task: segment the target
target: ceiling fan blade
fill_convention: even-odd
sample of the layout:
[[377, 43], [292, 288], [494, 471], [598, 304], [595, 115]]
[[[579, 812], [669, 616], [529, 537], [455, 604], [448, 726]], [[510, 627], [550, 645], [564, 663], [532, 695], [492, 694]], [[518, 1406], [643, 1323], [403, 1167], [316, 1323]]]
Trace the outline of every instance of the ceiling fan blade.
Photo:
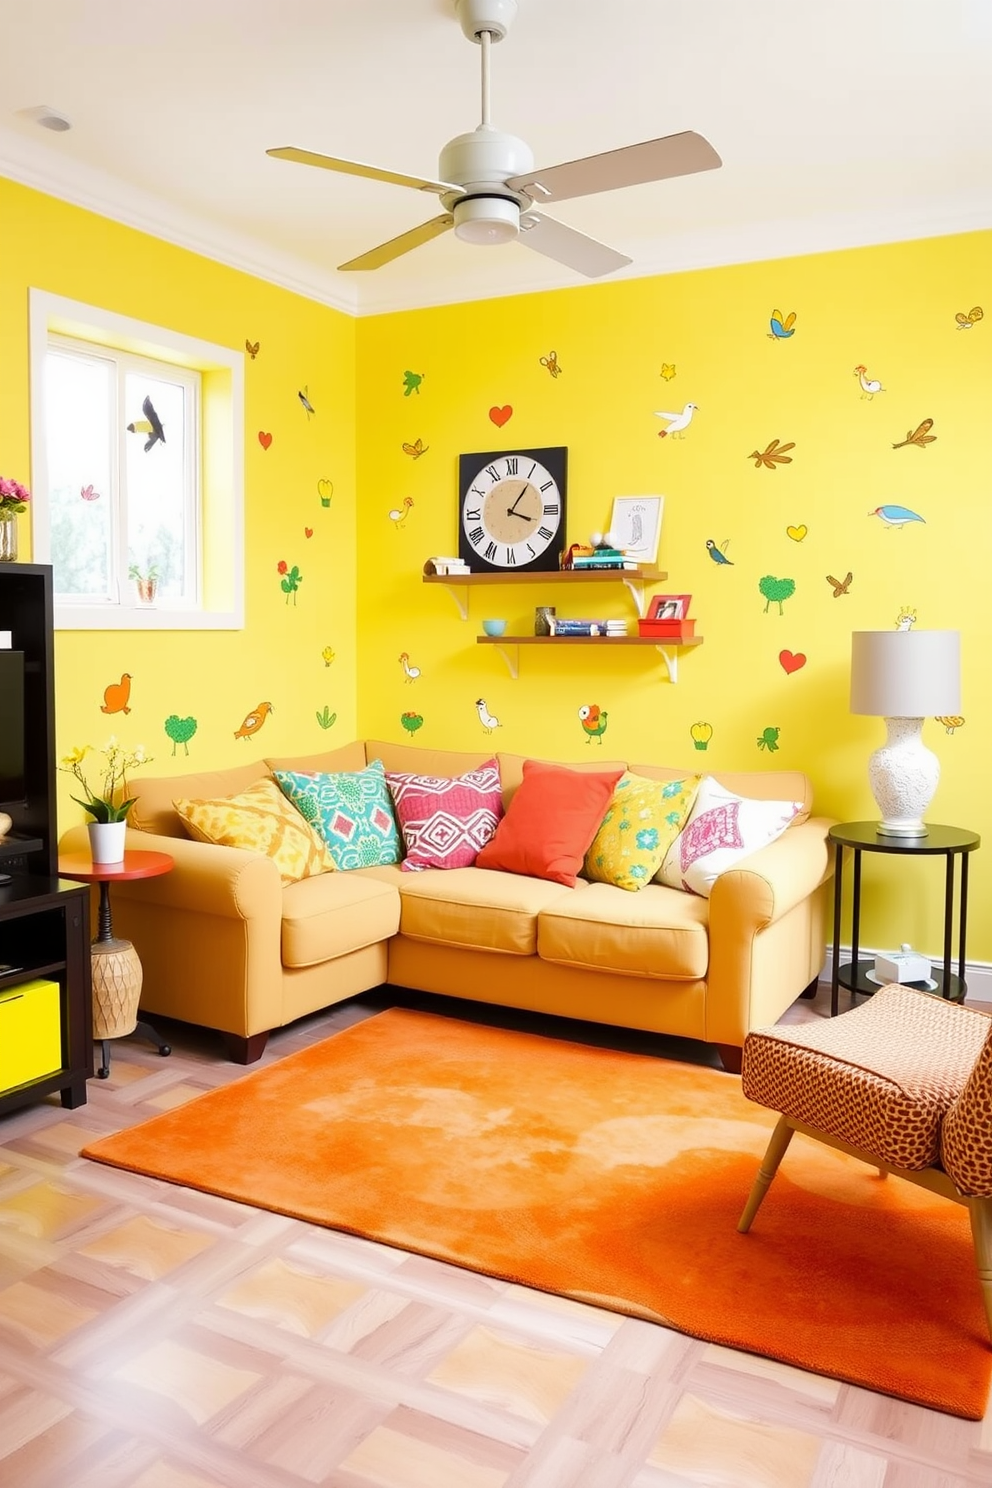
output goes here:
[[571, 227], [532, 211], [521, 214], [519, 242], [556, 261], [574, 269], [587, 277], [595, 278], [614, 271], [631, 263], [630, 258]]
[[692, 131], [680, 133], [606, 152], [511, 178], [506, 183], [510, 190], [523, 192], [540, 205], [717, 168], [722, 165], [721, 158], [706, 139]]
[[380, 267], [454, 227], [453, 214], [445, 213], [386, 242], [352, 260], [337, 266], [342, 271], [371, 270]]
[[440, 195], [452, 191], [461, 191], [458, 187], [383, 169], [359, 162], [332, 157], [294, 147], [280, 147], [267, 150], [266, 154], [274, 158], [310, 165], [341, 173], [378, 180]]

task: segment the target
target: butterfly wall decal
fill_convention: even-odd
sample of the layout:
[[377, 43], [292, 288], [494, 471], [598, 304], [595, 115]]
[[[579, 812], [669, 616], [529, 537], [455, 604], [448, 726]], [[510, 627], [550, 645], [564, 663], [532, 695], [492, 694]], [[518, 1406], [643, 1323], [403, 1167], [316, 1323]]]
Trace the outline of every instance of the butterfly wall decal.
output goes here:
[[418, 459], [422, 454], [426, 453], [429, 447], [424, 445], [422, 438], [419, 438], [412, 443], [402, 443], [402, 451], [414, 459]]
[[246, 337], [245, 344], [245, 349], [251, 359], [254, 360], [259, 352], [260, 346], [259, 341], [251, 342]]
[[557, 378], [563, 370], [558, 363], [556, 351], [552, 350], [547, 356], [541, 356], [540, 361], [541, 365], [547, 369], [553, 378]]
[[99, 499], [101, 493], [95, 490], [91, 483], [80, 489], [80, 496], [85, 501], [91, 502]]
[[985, 317], [983, 310], [980, 306], [974, 306], [971, 311], [966, 313], [962, 312], [956, 313], [955, 320], [957, 323], [957, 328], [966, 330], [971, 328]]

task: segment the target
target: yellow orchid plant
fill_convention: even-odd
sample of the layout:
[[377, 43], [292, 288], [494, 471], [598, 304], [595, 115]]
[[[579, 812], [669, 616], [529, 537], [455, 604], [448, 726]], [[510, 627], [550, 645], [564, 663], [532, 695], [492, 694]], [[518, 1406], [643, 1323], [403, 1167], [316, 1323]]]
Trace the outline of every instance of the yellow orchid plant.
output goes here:
[[100, 752], [106, 757], [102, 770], [102, 785], [97, 793], [90, 787], [83, 772], [82, 762], [93, 749], [88, 745], [75, 748], [59, 762], [59, 769], [73, 775], [83, 788], [87, 799], [71, 796], [97, 823], [123, 822], [135, 798], [127, 796], [127, 777], [129, 772], [140, 766], [152, 762], [140, 744], [133, 751], [125, 750], [112, 735]]

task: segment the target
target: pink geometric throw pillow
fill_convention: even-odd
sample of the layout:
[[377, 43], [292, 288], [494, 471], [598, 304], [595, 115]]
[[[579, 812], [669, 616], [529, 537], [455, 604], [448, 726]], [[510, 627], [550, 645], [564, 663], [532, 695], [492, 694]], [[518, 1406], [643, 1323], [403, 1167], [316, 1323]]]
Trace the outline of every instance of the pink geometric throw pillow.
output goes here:
[[406, 851], [401, 867], [403, 871], [420, 871], [427, 868], [449, 869], [473, 865], [479, 851], [490, 841], [503, 814], [501, 786], [497, 762], [494, 758], [475, 769], [453, 778], [386, 772], [386, 781], [392, 796]]

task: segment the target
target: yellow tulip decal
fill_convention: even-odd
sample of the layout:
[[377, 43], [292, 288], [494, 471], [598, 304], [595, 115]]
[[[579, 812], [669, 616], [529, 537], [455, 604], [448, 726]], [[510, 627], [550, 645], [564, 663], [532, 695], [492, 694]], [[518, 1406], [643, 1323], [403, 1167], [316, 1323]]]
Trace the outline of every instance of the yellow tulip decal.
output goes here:
[[322, 478], [317, 481], [317, 489], [320, 501], [322, 507], [326, 508], [330, 506], [334, 487], [330, 479]]
[[707, 722], [695, 722], [690, 729], [690, 734], [693, 740], [695, 749], [705, 751], [712, 737], [713, 731], [711, 724]]

